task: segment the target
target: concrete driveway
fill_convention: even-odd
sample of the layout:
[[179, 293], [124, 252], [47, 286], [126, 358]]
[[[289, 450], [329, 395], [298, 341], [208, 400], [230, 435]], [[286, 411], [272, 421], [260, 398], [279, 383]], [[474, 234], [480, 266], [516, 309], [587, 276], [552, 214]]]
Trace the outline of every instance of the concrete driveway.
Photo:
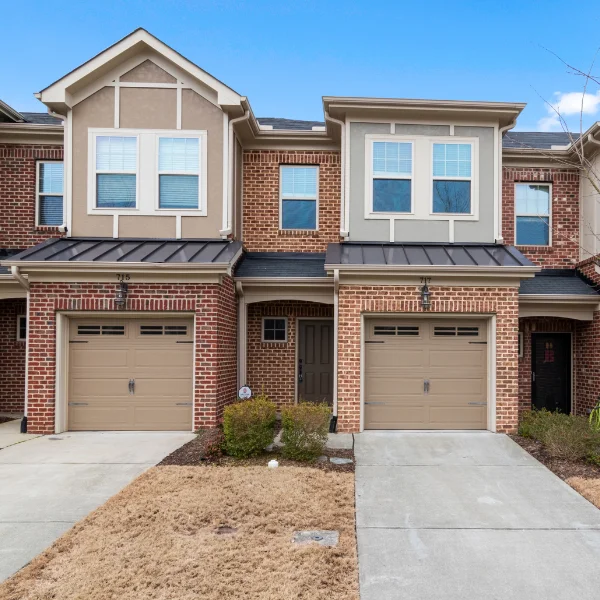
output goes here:
[[0, 450], [0, 582], [15, 573], [77, 522], [124, 487], [145, 470], [194, 437], [187, 433], [69, 433], [33, 439]]
[[357, 523], [361, 600], [434, 599], [570, 600], [598, 599], [597, 566], [600, 562], [600, 511], [505, 436], [482, 432], [465, 433], [367, 432], [355, 436]]

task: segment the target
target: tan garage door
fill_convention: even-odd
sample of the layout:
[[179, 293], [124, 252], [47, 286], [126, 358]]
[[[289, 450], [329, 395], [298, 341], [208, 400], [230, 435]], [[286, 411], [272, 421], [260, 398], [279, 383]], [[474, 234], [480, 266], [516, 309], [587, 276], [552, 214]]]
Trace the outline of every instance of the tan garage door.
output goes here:
[[192, 430], [193, 324], [191, 320], [144, 320], [72, 319], [70, 325], [68, 411], [68, 428], [74, 430]]
[[485, 429], [487, 425], [487, 328], [485, 321], [477, 321], [434, 319], [418, 321], [370, 319], [366, 321], [365, 358], [365, 429]]

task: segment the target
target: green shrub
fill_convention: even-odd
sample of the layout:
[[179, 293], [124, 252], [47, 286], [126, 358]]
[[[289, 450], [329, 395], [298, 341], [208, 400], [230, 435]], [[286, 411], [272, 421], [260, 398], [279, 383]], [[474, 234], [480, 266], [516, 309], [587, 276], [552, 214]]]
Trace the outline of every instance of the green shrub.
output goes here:
[[227, 406], [224, 411], [223, 428], [225, 439], [225, 449], [228, 454], [237, 458], [247, 458], [261, 453], [274, 440], [274, 427], [276, 419], [276, 405], [262, 394], [249, 401], [237, 402]]
[[537, 440], [542, 442], [546, 432], [552, 425], [554, 417], [557, 413], [553, 413], [545, 409], [537, 410], [526, 411], [522, 416], [518, 431], [519, 435]]
[[313, 460], [323, 452], [328, 436], [331, 409], [328, 405], [321, 403], [301, 403], [294, 406], [287, 407], [282, 410], [282, 433], [281, 440], [283, 444], [282, 453], [285, 457], [298, 460]]
[[586, 417], [554, 413], [551, 426], [546, 430], [542, 441], [549, 455], [555, 458], [570, 460], [580, 460], [588, 457], [597, 451], [600, 441], [600, 433], [592, 429]]

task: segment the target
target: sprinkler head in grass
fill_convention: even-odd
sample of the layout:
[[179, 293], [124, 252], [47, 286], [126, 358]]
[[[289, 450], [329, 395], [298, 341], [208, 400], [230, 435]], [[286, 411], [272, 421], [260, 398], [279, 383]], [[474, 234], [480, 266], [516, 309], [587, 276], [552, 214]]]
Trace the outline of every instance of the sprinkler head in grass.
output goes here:
[[267, 466], [272, 469], [277, 468], [279, 465], [278, 461], [274, 459], [273, 459], [269, 461]]

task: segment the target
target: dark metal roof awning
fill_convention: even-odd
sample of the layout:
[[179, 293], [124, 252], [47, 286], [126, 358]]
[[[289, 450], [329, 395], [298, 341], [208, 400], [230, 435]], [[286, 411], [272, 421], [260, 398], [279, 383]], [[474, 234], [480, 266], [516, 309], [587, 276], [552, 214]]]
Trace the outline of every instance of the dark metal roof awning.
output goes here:
[[240, 279], [259, 278], [326, 278], [327, 274], [324, 269], [325, 253], [301, 253], [281, 252], [265, 253], [253, 252], [246, 253], [236, 269], [235, 277]]
[[110, 264], [143, 265], [200, 266], [217, 268], [230, 266], [240, 254], [242, 249], [241, 243], [227, 240], [203, 239], [180, 240], [142, 239], [67, 238], [50, 240], [18, 254], [3, 262], [23, 265], [44, 263], [48, 266], [70, 264]]
[[536, 297], [541, 296], [575, 296], [588, 297], [592, 300], [596, 299], [600, 302], [600, 297], [597, 291], [574, 269], [546, 269], [536, 274], [534, 278], [521, 281], [519, 292], [521, 299], [534, 296]]
[[325, 261], [326, 269], [354, 270], [385, 269], [410, 270], [416, 267], [431, 268], [446, 267], [450, 270], [469, 270], [523, 268], [537, 269], [534, 265], [514, 247], [497, 244], [422, 243], [372, 243], [348, 242], [339, 244], [329, 244]]

